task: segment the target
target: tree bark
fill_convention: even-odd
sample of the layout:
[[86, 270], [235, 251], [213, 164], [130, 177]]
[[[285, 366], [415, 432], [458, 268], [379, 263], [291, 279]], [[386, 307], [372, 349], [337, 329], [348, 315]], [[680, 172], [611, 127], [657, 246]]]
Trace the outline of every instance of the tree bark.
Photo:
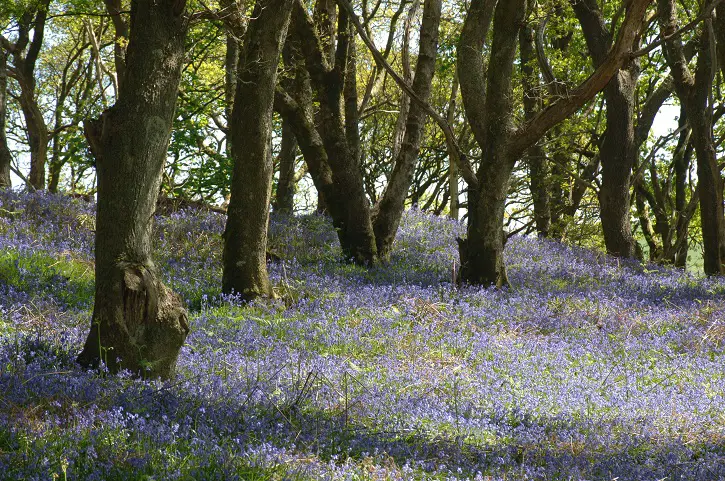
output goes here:
[[[330, 65], [322, 42], [316, 33], [314, 25], [301, 1], [296, 0], [292, 15], [295, 32], [300, 41], [300, 48], [313, 85], [316, 99], [319, 104], [316, 126], [323, 144], [335, 188], [345, 195], [337, 195], [340, 205], [333, 209], [331, 199], [322, 195], [336, 226], [344, 257], [358, 264], [371, 265], [377, 261], [377, 252], [368, 199], [365, 194], [362, 176], [354, 145], [350, 145], [350, 124], [345, 124], [342, 101], [346, 74], [351, 74], [348, 67], [349, 44], [353, 40], [349, 33], [349, 17], [346, 11], [338, 14], [338, 39], [335, 52], [334, 65]], [[307, 142], [297, 137], [300, 145]]]
[[257, 0], [244, 40], [238, 64], [238, 79], [230, 128], [231, 151], [234, 164], [232, 177], [231, 194], [224, 239], [222, 291], [226, 293], [237, 293], [245, 300], [272, 295], [266, 265], [267, 231], [273, 169], [271, 150], [271, 137], [274, 96], [281, 45], [286, 34], [293, 0]]
[[[602, 167], [602, 183], [599, 196], [601, 220], [606, 249], [609, 254], [620, 257], [636, 257], [635, 241], [632, 233], [630, 217], [631, 198], [630, 189], [631, 172], [637, 158], [638, 148], [635, 144], [634, 114], [635, 92], [639, 70], [638, 62], [633, 59], [620, 68], [603, 91], [606, 104], [606, 131], [600, 149], [600, 155]], [[603, 64], [614, 40], [607, 27], [597, 0], [572, 0], [572, 6], [581, 26], [586, 40], [589, 53], [595, 68]]]
[[[373, 225], [379, 258], [385, 260], [389, 259], [395, 237], [404, 210], [406, 198], [414, 175], [426, 120], [426, 114], [421, 105], [415, 102], [409, 106], [403, 142], [397, 156], [392, 174], [384, 192], [373, 211]], [[420, 43], [413, 84], [413, 89], [420, 99], [427, 103], [431, 93], [437, 53], [438, 37], [442, 5], [441, 0], [424, 0], [423, 20], [420, 32]]]
[[185, 0], [135, 0], [131, 7], [131, 28], [127, 54], [127, 66], [116, 104], [102, 114], [100, 118], [86, 122], [85, 131], [91, 151], [96, 158], [98, 179], [98, 198], [96, 224], [95, 304], [90, 332], [78, 360], [83, 366], [96, 366], [102, 360], [113, 373], [125, 368], [139, 376], [168, 378], [173, 375], [179, 351], [188, 333], [187, 316], [181, 299], [163, 284], [151, 257], [152, 223], [173, 122], [179, 81], [184, 61], [184, 45], [188, 21], [184, 13]]
[[10, 173], [10, 169], [12, 160], [12, 156], [8, 146], [6, 134], [7, 102], [7, 55], [4, 49], [0, 45], [0, 189], [12, 188]]
[[677, 20], [675, 0], [658, 0], [658, 10], [661, 35], [668, 39], [664, 45], [665, 58], [671, 70], [677, 94], [685, 110], [688, 121], [692, 129], [692, 140], [696, 154], [699, 196], [704, 254], [704, 270], [707, 275], [719, 275], [725, 272], [723, 264], [725, 257], [725, 226], [723, 218], [723, 188], [718, 165], [712, 129], [713, 123], [711, 97], [715, 68], [715, 49], [712, 19], [708, 18], [703, 21], [699, 38], [697, 65], [694, 75], [688, 67], [681, 39], [672, 35], [677, 29]]

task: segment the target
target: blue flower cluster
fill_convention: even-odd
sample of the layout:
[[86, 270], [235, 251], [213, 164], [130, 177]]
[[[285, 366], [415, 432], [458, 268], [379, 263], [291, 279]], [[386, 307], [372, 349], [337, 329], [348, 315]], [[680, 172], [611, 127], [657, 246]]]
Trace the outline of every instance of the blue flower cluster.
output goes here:
[[93, 205], [59, 196], [2, 192], [0, 208], [13, 213], [0, 217], [0, 479], [300, 479], [601, 480], [622, 479], [725, 480], [725, 280], [695, 276], [678, 270], [619, 261], [596, 252], [530, 238], [512, 237], [505, 250], [512, 290], [457, 287], [450, 281], [457, 258], [455, 238], [465, 231], [462, 225], [414, 210], [404, 216], [390, 264], [367, 269], [342, 262], [333, 228], [324, 216], [272, 217], [269, 249], [284, 260], [269, 266], [277, 299], [244, 304], [220, 294], [223, 216], [191, 210], [156, 219], [155, 257], [169, 285], [184, 297], [191, 309], [192, 331], [180, 355], [177, 378], [162, 383], [81, 370], [73, 361], [87, 331], [92, 305]]

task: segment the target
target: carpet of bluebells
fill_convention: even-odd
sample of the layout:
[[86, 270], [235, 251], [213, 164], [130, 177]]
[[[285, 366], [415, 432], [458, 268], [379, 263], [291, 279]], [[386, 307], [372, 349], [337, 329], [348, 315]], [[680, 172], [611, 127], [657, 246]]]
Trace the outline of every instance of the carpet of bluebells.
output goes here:
[[177, 378], [163, 383], [83, 370], [73, 362], [89, 326], [93, 292], [94, 205], [78, 200], [46, 194], [0, 193], [0, 479], [21, 480], [340, 480], [438, 479], [455, 480], [725, 480], [725, 280], [704, 278], [667, 268], [620, 262], [599, 253], [529, 238], [511, 238], [505, 251], [512, 289], [455, 288], [450, 274], [457, 257], [454, 238], [465, 230], [459, 223], [412, 211], [404, 217], [390, 264], [367, 270], [340, 261], [340, 251], [331, 224], [322, 216], [271, 218], [269, 249], [284, 260], [269, 266], [278, 299], [243, 304], [220, 295], [222, 215], [198, 211], [184, 211], [156, 219], [155, 257], [167, 283], [188, 302], [192, 331], [180, 355]]

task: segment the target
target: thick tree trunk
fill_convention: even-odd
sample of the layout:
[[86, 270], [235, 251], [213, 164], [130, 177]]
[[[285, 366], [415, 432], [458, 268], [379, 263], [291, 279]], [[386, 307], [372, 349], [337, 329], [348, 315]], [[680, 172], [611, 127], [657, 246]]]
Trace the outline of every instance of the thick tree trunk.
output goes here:
[[283, 119], [282, 126], [282, 135], [279, 156], [278, 154], [279, 178], [273, 207], [276, 212], [284, 212], [288, 214], [292, 213], [294, 209], [294, 197], [296, 190], [296, 172], [297, 142], [289, 121]]
[[0, 189], [10, 188], [12, 186], [11, 182], [10, 171], [12, 156], [8, 146], [6, 134], [7, 102], [7, 55], [4, 49], [0, 46]]
[[[504, 260], [504, 249], [505, 241], [503, 227], [506, 200], [513, 163], [507, 159], [495, 159], [500, 163], [491, 162], [482, 167], [479, 191], [469, 189], [469, 194], [467, 239], [459, 242], [459, 250], [462, 278], [465, 282], [478, 285], [503, 287], [509, 285]], [[495, 158], [496, 151], [487, 149], [490, 155]]]
[[272, 292], [266, 267], [267, 230], [273, 171], [271, 148], [272, 120], [275, 88], [282, 41], [286, 34], [293, 0], [257, 0], [244, 40], [238, 64], [238, 79], [230, 129], [231, 148], [234, 165], [226, 228], [224, 234], [223, 272], [222, 289], [225, 293], [239, 293], [245, 301], [261, 296], [271, 296]]
[[[388, 259], [390, 254], [405, 206], [405, 201], [414, 175], [427, 115], [419, 103], [412, 103], [409, 107], [402, 146], [399, 151], [391, 177], [380, 200], [373, 210], [373, 223], [378, 254], [381, 259]], [[424, 0], [423, 21], [420, 32], [420, 44], [413, 85], [413, 90], [426, 103], [430, 96], [435, 68], [442, 3], [441, 0]]]
[[602, 182], [599, 196], [602, 225], [607, 252], [614, 256], [627, 258], [636, 257], [635, 241], [632, 233], [630, 217], [631, 197], [630, 191], [631, 175], [638, 151], [634, 143], [634, 109], [636, 78], [629, 70], [621, 70], [605, 89], [607, 128], [603, 142], [600, 148], [600, 155], [602, 167]]
[[513, 109], [512, 75], [518, 40], [518, 34], [525, 17], [526, 0], [513, 0], [497, 3], [494, 14], [493, 39], [491, 47], [491, 61], [497, 68], [488, 70], [485, 98], [481, 98], [479, 92], [472, 92], [471, 84], [464, 86], [465, 79], [473, 75], [472, 68], [482, 69], [480, 57], [488, 21], [484, 1], [473, 2], [464, 26], [459, 51], [477, 48], [472, 55], [459, 56], [459, 68], [464, 103], [475, 137], [482, 150], [482, 160], [477, 174], [478, 188], [473, 190], [469, 185], [469, 221], [466, 241], [460, 243], [461, 271], [463, 280], [473, 284], [502, 286], [509, 285], [504, 263], [504, 246], [503, 225], [505, 206], [510, 177], [515, 161], [509, 154], [508, 146]]
[[[606, 105], [607, 130], [600, 151], [602, 167], [602, 184], [599, 197], [601, 219], [606, 249], [609, 254], [620, 257], [636, 257], [635, 241], [631, 230], [630, 211], [631, 202], [630, 187], [631, 173], [639, 151], [635, 144], [634, 119], [635, 92], [639, 70], [635, 60], [631, 60], [618, 71], [604, 90]], [[597, 0], [572, 0], [572, 7], [582, 27], [589, 53], [595, 68], [603, 64], [614, 39], [607, 27]]]
[[77, 361], [86, 366], [95, 366], [102, 360], [112, 372], [126, 368], [136, 375], [167, 378], [173, 375], [179, 351], [188, 333], [187, 316], [180, 297], [164, 286], [151, 257], [152, 223], [171, 131], [181, 70], [184, 63], [184, 43], [188, 20], [184, 14], [185, 0], [135, 0], [131, 8], [131, 30], [127, 53], [127, 67], [116, 104], [96, 120], [85, 122], [86, 136], [97, 162], [98, 194], [96, 226], [95, 303], [90, 334]]
[[713, 122], [710, 100], [715, 70], [714, 60], [716, 45], [711, 41], [715, 36], [711, 17], [703, 20], [699, 37], [697, 65], [694, 75], [688, 67], [681, 39], [671, 36], [677, 29], [677, 20], [675, 0], [658, 0], [658, 10], [661, 33], [669, 40], [665, 42], [665, 58], [671, 69], [677, 94], [684, 107], [688, 121], [692, 129], [692, 141], [695, 150], [697, 163], [698, 185], [704, 253], [704, 270], [707, 275], [716, 275], [725, 273], [723, 263], [725, 256], [725, 226], [723, 216], [723, 187], [717, 160], [712, 130]]

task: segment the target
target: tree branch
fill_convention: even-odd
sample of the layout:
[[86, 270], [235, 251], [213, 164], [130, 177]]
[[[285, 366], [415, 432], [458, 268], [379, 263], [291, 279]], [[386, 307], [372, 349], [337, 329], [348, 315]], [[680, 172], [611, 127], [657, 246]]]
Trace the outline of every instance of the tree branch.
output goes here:
[[477, 186], [478, 182], [471, 166], [456, 140], [455, 135], [448, 122], [427, 103], [421, 99], [407, 82], [399, 76], [386, 60], [367, 35], [364, 28], [350, 3], [346, 0], [336, 0], [339, 6], [347, 12], [351, 21], [355, 27], [359, 35], [375, 59], [388, 73], [406, 94], [414, 101], [433, 119], [443, 132], [446, 139], [447, 144], [452, 147], [451, 152], [455, 152], [454, 161], [459, 165], [464, 180], [472, 186]]

